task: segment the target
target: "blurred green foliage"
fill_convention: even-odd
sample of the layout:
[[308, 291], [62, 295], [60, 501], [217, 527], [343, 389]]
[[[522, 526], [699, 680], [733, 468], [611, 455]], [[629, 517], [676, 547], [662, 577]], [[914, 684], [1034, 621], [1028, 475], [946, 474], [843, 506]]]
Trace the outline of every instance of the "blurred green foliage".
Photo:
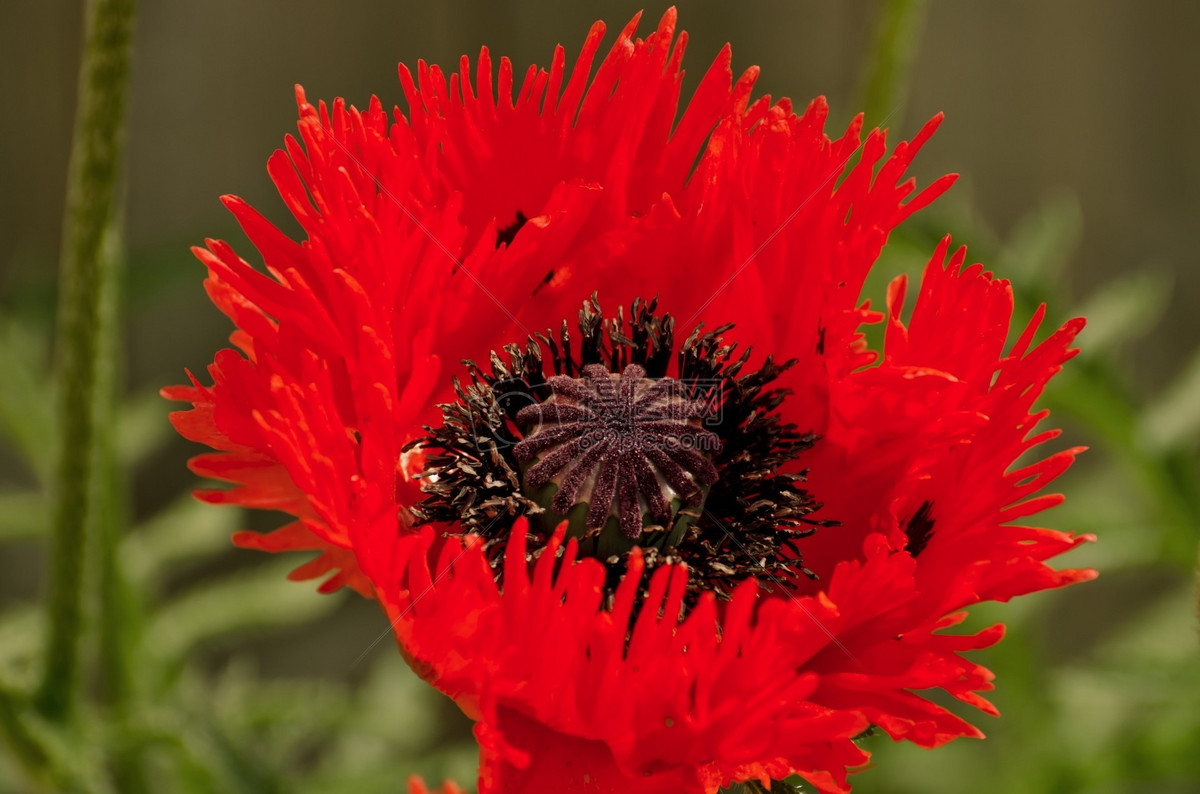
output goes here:
[[[1043, 520], [1052, 526], [1097, 533], [1100, 542], [1075, 552], [1064, 564], [1101, 569], [1097, 583], [976, 609], [969, 625], [1008, 624], [1007, 639], [977, 656], [996, 673], [1001, 720], [983, 724], [987, 742], [959, 741], [932, 754], [876, 735], [863, 740], [875, 762], [854, 780], [857, 792], [899, 794], [1085, 792], [1103, 794], [1194, 792], [1200, 784], [1200, 655], [1197, 651], [1193, 580], [1200, 513], [1200, 349], [1190, 355], [1169, 387], [1147, 398], [1128, 377], [1128, 342], [1154, 330], [1171, 290], [1168, 268], [1131, 261], [1127, 276], [1076, 299], [1063, 280], [1084, 222], [1071, 195], [1051, 196], [1003, 240], [954, 194], [895, 233], [866, 289], [877, 305], [887, 282], [901, 272], [917, 275], [947, 228], [972, 246], [972, 256], [1014, 282], [1019, 327], [1043, 301], [1051, 307], [1045, 328], [1079, 313], [1089, 317], [1080, 355], [1050, 387], [1043, 400], [1074, 442], [1093, 448], [1057, 485], [1072, 497]], [[267, 560], [231, 571], [220, 566], [231, 533], [247, 518], [235, 509], [206, 506], [183, 494], [143, 521], [126, 520], [124, 474], [160, 455], [171, 436], [160, 397], [149, 393], [126, 398], [115, 409], [108, 463], [95, 472], [100, 544], [109, 537], [112, 559], [88, 572], [98, 603], [89, 603], [85, 641], [89, 695], [79, 716], [66, 724], [44, 720], [30, 704], [40, 671], [46, 621], [39, 605], [10, 602], [0, 610], [0, 792], [34, 792], [397, 792], [408, 773], [469, 784], [475, 777], [475, 749], [438, 695], [409, 672], [398, 653], [379, 653], [361, 670], [332, 678], [264, 674], [247, 639], [328, 619], [349, 595], [319, 596], [284, 579], [294, 560]], [[25, 312], [0, 318], [0, 445], [15, 464], [8, 482], [0, 482], [0, 548], [41, 545], [47, 536], [51, 444], [56, 430], [48, 362], [49, 313]], [[888, 116], [900, 107], [923, 2], [886, 2], [863, 84], [870, 115]], [[175, 284], [137, 267], [143, 277], [123, 291], [140, 302]]]

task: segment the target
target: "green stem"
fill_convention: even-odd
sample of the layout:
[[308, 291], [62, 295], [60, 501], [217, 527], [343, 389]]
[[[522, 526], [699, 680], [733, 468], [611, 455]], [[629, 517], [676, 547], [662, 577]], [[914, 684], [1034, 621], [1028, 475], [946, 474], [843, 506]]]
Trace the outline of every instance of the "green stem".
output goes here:
[[867, 128], [891, 124], [897, 127], [903, 116], [912, 64], [920, 39], [925, 0], [881, 0], [871, 47], [863, 74], [860, 107], [864, 114]]
[[122, 131], [134, 16], [134, 0], [87, 0], [85, 34], [68, 181], [60, 276], [56, 361], [59, 421], [53, 489], [53, 516], [48, 583], [48, 609], [49, 627], [44, 676], [35, 702], [48, 719], [63, 720], [72, 715], [79, 686], [79, 638], [82, 621], [82, 580], [94, 430], [96, 349], [102, 281], [101, 248], [115, 208], [123, 140]]
[[[102, 253], [104, 276], [102, 281], [97, 354], [95, 415], [96, 427], [93, 448], [92, 509], [88, 519], [95, 546], [96, 579], [99, 590], [99, 677], [112, 723], [126, 728], [131, 723], [136, 685], [132, 655], [139, 646], [143, 603], [128, 581], [120, 551], [125, 528], [129, 525], [125, 476], [119, 461], [117, 437], [117, 395], [121, 369], [120, 339], [121, 273], [123, 269], [123, 243], [120, 232], [122, 215], [118, 212]], [[110, 765], [116, 789], [127, 794], [141, 794], [149, 790], [142, 762], [140, 743], [125, 740], [111, 750]]]

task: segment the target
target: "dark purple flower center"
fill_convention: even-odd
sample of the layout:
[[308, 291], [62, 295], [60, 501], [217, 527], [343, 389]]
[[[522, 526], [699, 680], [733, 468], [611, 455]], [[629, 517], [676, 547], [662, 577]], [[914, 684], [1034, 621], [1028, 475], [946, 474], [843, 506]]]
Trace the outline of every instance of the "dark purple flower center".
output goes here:
[[576, 504], [587, 504], [584, 522], [587, 534], [599, 533], [611, 517], [616, 519], [622, 534], [631, 541], [641, 536], [645, 522], [665, 529], [683, 508], [694, 508], [685, 515], [693, 515], [703, 502], [704, 490], [719, 478], [711, 457], [721, 449], [717, 435], [703, 427], [703, 404], [688, 398], [681, 383], [673, 378], [648, 379], [644, 367], [629, 363], [618, 377], [601, 364], [586, 365], [577, 379], [558, 374], [546, 381], [552, 393], [547, 401], [520, 409], [515, 419], [528, 431], [513, 453], [526, 469], [524, 478], [527, 494], [540, 503], [552, 488], [548, 507], [566, 517]]

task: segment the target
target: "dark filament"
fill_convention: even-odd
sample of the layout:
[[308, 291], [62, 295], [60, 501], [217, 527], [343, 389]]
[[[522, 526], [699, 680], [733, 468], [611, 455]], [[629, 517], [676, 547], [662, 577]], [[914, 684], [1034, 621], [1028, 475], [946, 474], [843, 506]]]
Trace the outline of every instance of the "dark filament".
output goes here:
[[908, 540], [907, 549], [914, 558], [920, 554], [925, 548], [931, 537], [935, 522], [932, 516], [932, 502], [924, 501], [914, 515], [907, 522], [906, 533]]
[[497, 236], [495, 244], [497, 248], [502, 244], [506, 245], [511, 245], [516, 235], [529, 219], [519, 209], [516, 214], [516, 219], [510, 224], [497, 230]]

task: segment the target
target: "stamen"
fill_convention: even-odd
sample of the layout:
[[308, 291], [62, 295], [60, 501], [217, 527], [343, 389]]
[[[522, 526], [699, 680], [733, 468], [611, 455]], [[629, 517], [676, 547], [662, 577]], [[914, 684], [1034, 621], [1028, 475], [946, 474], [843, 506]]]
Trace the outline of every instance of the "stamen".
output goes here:
[[[511, 245], [517, 234], [529, 219], [518, 209], [514, 222], [498, 229], [495, 244], [497, 248], [501, 245]], [[543, 280], [543, 284], [549, 281], [553, 275], [553, 271]]]
[[918, 556], [925, 548], [931, 537], [935, 522], [932, 513], [933, 503], [929, 501], [924, 501], [916, 512], [907, 522], [905, 531], [908, 539], [907, 548], [908, 552], [914, 557]]

